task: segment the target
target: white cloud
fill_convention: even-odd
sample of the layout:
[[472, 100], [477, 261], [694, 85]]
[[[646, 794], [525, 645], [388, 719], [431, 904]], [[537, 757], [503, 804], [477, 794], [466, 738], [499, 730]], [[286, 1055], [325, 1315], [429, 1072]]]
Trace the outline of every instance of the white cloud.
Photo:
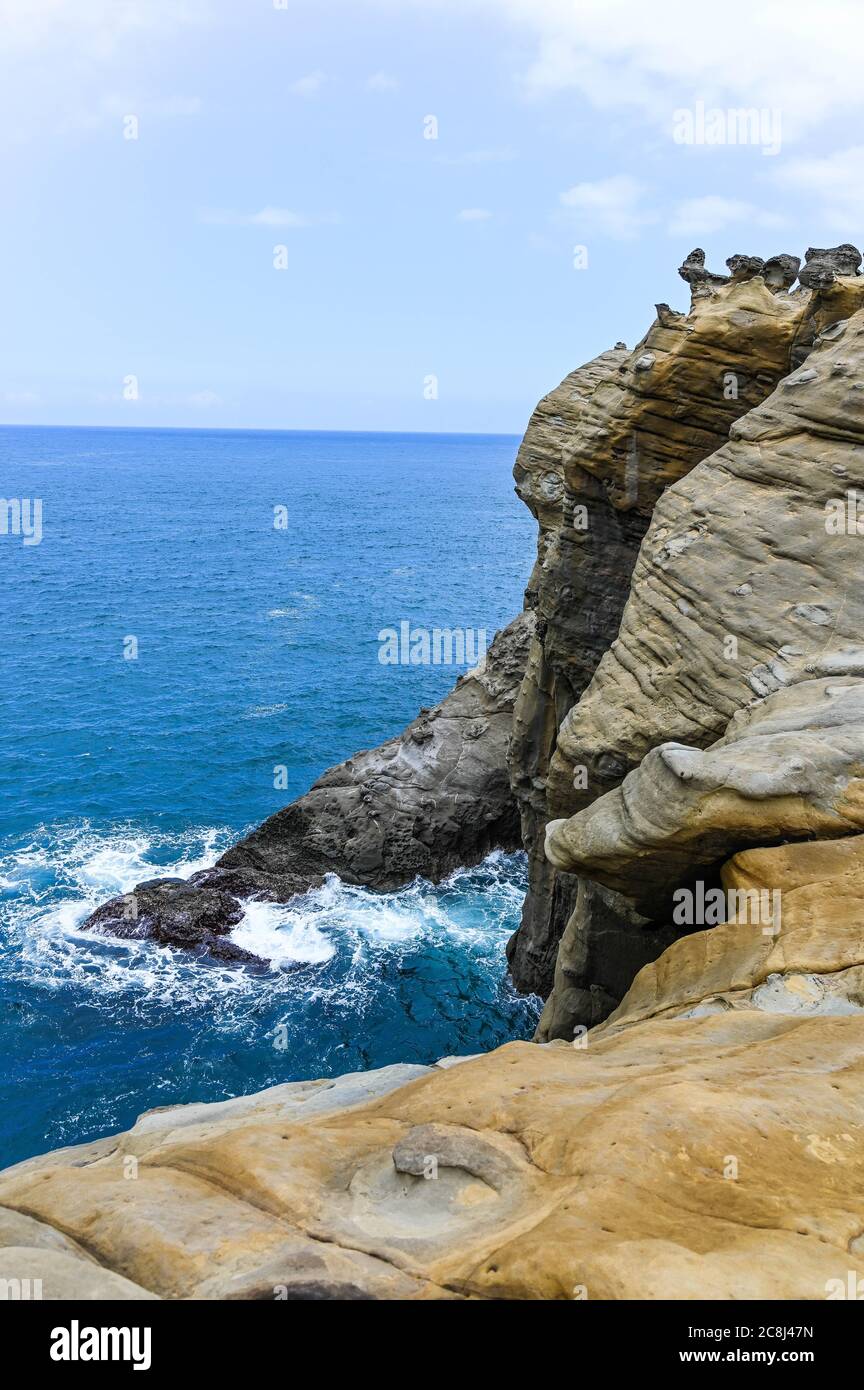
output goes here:
[[[535, 96], [576, 88], [600, 110], [630, 107], [670, 130], [673, 109], [701, 99], [711, 106], [754, 106], [782, 111], [784, 136], [793, 137], [829, 116], [864, 110], [864, 84], [861, 80], [861, 54], [864, 49], [864, 7], [859, 0], [822, 0], [815, 10], [811, 0], [727, 0], [714, 16], [695, 10], [691, 0], [659, 0], [651, 5], [634, 0], [506, 0], [471, 0], [475, 9], [500, 21], [504, 17], [533, 44], [533, 56], [520, 74], [524, 91]], [[464, 15], [470, 0], [449, 0], [453, 9]]]
[[658, 214], [643, 207], [642, 202], [646, 190], [638, 181], [628, 175], [617, 175], [601, 180], [577, 184], [560, 195], [560, 204], [575, 216], [578, 227], [585, 230], [596, 230], [617, 240], [628, 240], [636, 236], [642, 228], [658, 221]]
[[381, 93], [394, 91], [398, 89], [400, 84], [397, 78], [383, 71], [379, 71], [369, 77], [365, 84], [367, 90]]
[[855, 240], [855, 229], [860, 229], [864, 219], [864, 145], [857, 145], [821, 158], [804, 158], [788, 163], [774, 174], [773, 181], [779, 186], [803, 196], [822, 222], [841, 233], [845, 241], [851, 236]]
[[289, 84], [288, 90], [296, 95], [307, 96], [317, 94], [326, 80], [326, 74], [320, 69], [309, 73]]
[[481, 208], [467, 208], [462, 210], [458, 213], [457, 220], [464, 222], [480, 222], [488, 220], [493, 216], [490, 210]]
[[267, 206], [256, 212], [246, 213], [233, 210], [205, 210], [200, 215], [200, 221], [212, 225], [257, 226], [275, 228], [303, 228], [335, 221], [334, 217], [322, 218], [313, 218], [291, 210]]
[[723, 229], [729, 225], [746, 223], [753, 227], [767, 228], [783, 226], [784, 219], [777, 214], [757, 207], [750, 202], [714, 195], [683, 200], [673, 210], [668, 229], [671, 235], [682, 236], [706, 236]]
[[123, 3], [119, 0], [0, 0], [0, 28], [3, 34], [3, 52], [5, 56], [35, 50], [42, 52], [53, 47], [62, 50], [71, 43], [76, 45], [77, 51], [95, 59], [109, 59], [127, 39], [133, 41], [149, 33], [159, 37], [185, 26], [206, 22], [212, 15], [211, 0], [148, 0], [144, 3]]
[[117, 107], [122, 105], [122, 112], [160, 118], [196, 114], [201, 104], [197, 97], [159, 91], [165, 51], [172, 52], [179, 37], [205, 25], [214, 17], [213, 0], [77, 0], [0, 0], [0, 144], [11, 145], [103, 128], [117, 116]]

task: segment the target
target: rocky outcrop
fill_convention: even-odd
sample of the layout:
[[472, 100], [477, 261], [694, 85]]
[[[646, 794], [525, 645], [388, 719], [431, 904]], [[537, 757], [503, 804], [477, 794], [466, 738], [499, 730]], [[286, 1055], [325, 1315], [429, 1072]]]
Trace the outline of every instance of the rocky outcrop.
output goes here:
[[[661, 495], [725, 442], [735, 421], [762, 402], [810, 345], [832, 311], [807, 290], [786, 293], [800, 264], [795, 257], [730, 257], [730, 277], [706, 271], [704, 252], [697, 248], [680, 269], [694, 296], [687, 315], [658, 304], [656, 322], [631, 354], [616, 348], [569, 376], [534, 412], [515, 464], [517, 490], [539, 521], [538, 559], [525, 599], [537, 611], [538, 623], [515, 713], [510, 765], [529, 861], [529, 888], [520, 928], [509, 947], [510, 970], [518, 987], [548, 995], [560, 936], [576, 902], [576, 879], [551, 866], [543, 851], [548, 819], [566, 816], [619, 781], [629, 767], [610, 744], [585, 770], [586, 783], [574, 792], [575, 765], [558, 752], [559, 734], [617, 634], [642, 540]], [[839, 305], [851, 292], [845, 284], [830, 291]]]
[[[859, 639], [864, 613], [857, 495], [864, 480], [864, 312], [864, 277], [842, 277], [828, 264], [822, 289], [809, 298], [808, 323], [816, 333], [805, 363], [786, 377], [768, 399], [733, 426], [727, 443], [661, 496], [639, 555], [619, 632], [579, 702], [562, 722], [549, 772], [549, 798], [571, 812], [548, 825], [546, 857], [569, 880], [581, 873], [615, 891], [658, 928], [671, 922], [671, 893], [701, 873], [711, 876], [734, 850], [791, 839], [848, 835], [861, 830], [860, 792], [864, 753], [861, 723], [864, 655]], [[563, 977], [546, 1007], [560, 1037], [585, 1022]], [[833, 255], [841, 270], [849, 266], [842, 247]], [[832, 312], [851, 308], [851, 317], [832, 319]], [[807, 253], [812, 264], [829, 253]]]
[[143, 882], [131, 893], [111, 900], [96, 910], [86, 922], [87, 928], [97, 933], [123, 939], [145, 939], [188, 950], [205, 960], [251, 965], [266, 965], [258, 958], [229, 940], [227, 935], [243, 916], [242, 906], [233, 895], [221, 889], [176, 878], [167, 878]]
[[[820, 1299], [864, 1275], [864, 1017], [858, 1008], [841, 1016], [812, 999], [807, 1008], [786, 1012], [752, 999], [739, 1007], [667, 1018], [668, 1003], [684, 995], [682, 964], [677, 992], [653, 994], [639, 1021], [627, 1021], [628, 999], [614, 1019], [589, 1033], [581, 1045], [512, 1043], [484, 1057], [428, 1068], [396, 1068], [324, 1082], [296, 1083], [233, 1101], [152, 1111], [125, 1134], [26, 1162], [0, 1175], [0, 1210], [29, 1223], [0, 1254], [4, 1277], [44, 1277], [46, 1298], [64, 1296], [76, 1267], [81, 1286], [114, 1297], [113, 1279], [132, 1297], [259, 1300], [646, 1299]], [[46, 1231], [70, 1245], [65, 1255], [46, 1247]]]
[[587, 878], [578, 881], [576, 905], [566, 924], [557, 952], [552, 990], [546, 1002], [536, 1033], [535, 1041], [546, 1042], [560, 1038], [572, 1042], [576, 1029], [583, 1031], [605, 1019], [618, 1005], [642, 967], [656, 959], [666, 947], [680, 935], [680, 929], [673, 926], [657, 926], [653, 921], [638, 914], [631, 900]]
[[[0, 1175], [0, 1271], [9, 1281], [42, 1278], [50, 1298], [80, 1286], [88, 1297], [200, 1299], [827, 1299], [864, 1279], [864, 663], [859, 490], [864, 488], [864, 283], [853, 248], [807, 252], [802, 290], [788, 294], [793, 258], [730, 257], [728, 278], [710, 273], [697, 252], [681, 267], [695, 294], [688, 317], [665, 310], [635, 355], [617, 347], [572, 377], [538, 408], [517, 463], [518, 488], [537, 515], [541, 540], [525, 618], [486, 667], [392, 745], [350, 761], [189, 885], [144, 884], [133, 925], [167, 921], [200, 952], [219, 950], [242, 893], [288, 894], [344, 854], [344, 876], [372, 884], [482, 854], [519, 812], [532, 863], [532, 899], [512, 962], [538, 979], [551, 965], [558, 923], [564, 931], [536, 1044], [513, 1043], [485, 1056], [286, 1085], [234, 1101], [150, 1111], [127, 1133], [26, 1162]], [[714, 374], [735, 350], [757, 362], [755, 341], [771, 363], [753, 392], [781, 383], [746, 415], [718, 402]], [[496, 818], [477, 824], [474, 794], [488, 776]], [[497, 741], [512, 712], [511, 798]], [[482, 755], [472, 762], [466, 721], [483, 718]], [[526, 640], [531, 647], [514, 710], [515, 687]], [[620, 602], [620, 634], [606, 647]]]
[[721, 881], [731, 907], [730, 920], [683, 937], [639, 974], [624, 1002], [609, 1020], [610, 1025], [638, 1022], [647, 1018], [697, 1017], [739, 1009], [757, 1008], [773, 1013], [805, 1016], [858, 1014], [864, 1007], [864, 970], [862, 966], [862, 892], [864, 888], [864, 836], [742, 851], [723, 866]]
[[806, 680], [781, 689], [735, 714], [727, 734], [706, 751], [669, 742], [652, 749], [622, 784], [570, 819], [552, 822], [547, 829], [547, 856], [563, 870], [582, 874], [626, 896], [655, 918], [668, 911], [669, 894], [701, 868], [719, 863], [738, 847], [774, 841], [844, 836], [864, 830], [864, 679], [832, 677]]
[[[726, 890], [782, 894], [782, 915], [767, 932], [751, 921], [729, 922], [678, 939], [641, 971], [615, 1014], [570, 1045], [512, 1043], [486, 1056], [278, 1086], [250, 1097], [150, 1111], [127, 1133], [27, 1161], [0, 1174], [0, 1276], [10, 1283], [41, 1280], [43, 1298], [235, 1300], [824, 1300], [864, 1277], [864, 939], [861, 930], [864, 835], [740, 852], [722, 868]], [[609, 914], [621, 905], [605, 894]]]
[[[839, 349], [831, 371], [842, 376], [844, 324], [863, 301], [859, 253], [846, 244], [832, 250], [808, 249], [799, 289], [788, 293], [801, 264], [795, 256], [731, 256], [726, 276], [707, 270], [701, 248], [690, 254], [679, 272], [691, 287], [692, 305], [686, 315], [659, 304], [655, 323], [633, 353], [620, 344], [569, 376], [537, 406], [514, 466], [517, 491], [538, 520], [538, 558], [526, 591], [526, 611], [495, 642], [478, 670], [462, 678], [445, 702], [421, 715], [398, 737], [327, 772], [305, 795], [275, 815], [187, 885], [155, 880], [98, 910], [84, 928], [141, 935], [212, 958], [261, 965], [230, 943], [229, 932], [250, 895], [284, 901], [335, 873], [350, 883], [391, 890], [420, 875], [433, 880], [482, 858], [490, 849], [525, 846], [530, 880], [521, 926], [507, 949], [511, 974], [519, 989], [549, 994], [560, 939], [577, 903], [578, 878], [544, 855], [546, 824], [569, 816], [618, 783], [656, 741], [642, 707], [631, 711], [625, 677], [651, 668], [645, 652], [656, 640], [629, 582], [642, 579], [641, 545], [655, 511], [687, 522], [682, 535], [669, 537], [667, 564], [674, 585], [693, 539], [704, 527], [691, 493], [676, 486], [715, 453], [742, 416], [756, 429], [756, 408], [783, 377], [788, 391], [812, 381], [808, 353]], [[665, 735], [701, 747], [720, 735], [738, 696], [726, 702], [709, 730]], [[822, 609], [803, 600], [799, 617], [819, 627]], [[626, 651], [632, 625], [642, 645]], [[660, 667], [670, 660], [665, 649], [653, 652]], [[683, 618], [687, 597], [673, 593]], [[620, 689], [604, 714], [612, 684]], [[626, 746], [631, 725], [639, 746]], [[797, 378], [788, 371], [808, 359]], [[581, 937], [590, 930], [583, 912]]]
[[436, 707], [424, 710], [400, 735], [374, 750], [361, 752], [324, 774], [305, 795], [273, 816], [221, 857], [214, 867], [195, 874], [188, 880], [152, 880], [98, 908], [82, 928], [125, 937], [134, 936], [193, 951], [200, 959], [258, 966], [267, 965], [225, 937], [243, 915], [242, 899], [256, 896], [283, 902], [335, 873], [347, 882], [384, 890], [401, 886], [419, 875], [434, 881], [460, 867], [476, 864], [496, 847], [514, 851], [520, 844], [519, 819], [506, 768], [514, 702], [525, 667], [535, 617], [524, 612], [496, 637], [478, 666], [459, 678], [453, 691]]
[[[730, 441], [662, 496], [643, 544], [618, 636], [602, 659], [584, 696], [563, 722], [549, 774], [555, 796], [575, 809], [610, 789], [654, 747], [670, 741], [704, 748], [721, 736], [732, 717], [753, 702], [803, 677], [864, 671], [860, 636], [864, 617], [861, 539], [857, 529], [857, 493], [864, 482], [864, 309], [825, 328], [804, 367], [787, 376], [770, 398], [732, 427]], [[838, 289], [864, 303], [864, 276]]]

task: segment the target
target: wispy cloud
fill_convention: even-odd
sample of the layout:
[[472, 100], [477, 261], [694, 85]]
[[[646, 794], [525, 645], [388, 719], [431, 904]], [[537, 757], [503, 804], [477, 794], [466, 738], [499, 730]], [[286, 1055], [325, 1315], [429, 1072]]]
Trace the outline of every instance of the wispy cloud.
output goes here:
[[6, 403], [15, 405], [34, 404], [40, 400], [39, 395], [35, 391], [29, 390], [7, 390], [2, 393], [2, 398]]
[[757, 228], [780, 227], [784, 225], [784, 218], [776, 213], [762, 209], [749, 202], [715, 195], [710, 195], [680, 201], [673, 210], [668, 229], [671, 235], [699, 237], [713, 233], [735, 224], [745, 224]]
[[212, 0], [152, 0], [142, 4], [116, 0], [0, 0], [0, 146], [18, 146], [43, 138], [52, 139], [104, 131], [127, 114], [136, 114], [142, 123], [197, 114], [203, 104], [197, 96], [163, 90], [173, 69], [169, 58], [192, 32], [199, 37], [214, 19]]
[[234, 210], [218, 209], [203, 210], [199, 215], [199, 221], [211, 225], [240, 226], [253, 226], [275, 228], [303, 228], [334, 223], [338, 221], [335, 215], [313, 217], [287, 209], [268, 206], [256, 212], [247, 213]]
[[712, 105], [781, 109], [785, 138], [792, 138], [827, 118], [846, 112], [864, 111], [864, 88], [861, 81], [861, 53], [864, 48], [864, 7], [855, 0], [821, 0], [817, 11], [800, 1], [780, 4], [779, 0], [726, 0], [706, 42], [696, 41], [692, 0], [664, 0], [660, 6], [640, 5], [629, 0], [491, 0], [435, 0], [462, 15], [471, 7], [494, 21], [509, 23], [533, 43], [533, 57], [519, 75], [521, 90], [532, 98], [576, 89], [599, 110], [629, 109], [645, 114], [659, 126], [669, 126], [672, 111], [700, 98]]
[[828, 227], [844, 234], [846, 240], [853, 228], [860, 228], [864, 218], [864, 145], [856, 145], [821, 158], [804, 158], [791, 161], [773, 175], [773, 183], [804, 197], [818, 218]]
[[326, 80], [326, 74], [320, 69], [309, 73], [289, 84], [287, 89], [294, 94], [304, 96], [310, 96], [318, 93]]
[[365, 83], [366, 90], [382, 93], [397, 91], [400, 85], [398, 78], [383, 71], [379, 71], [370, 76]]
[[63, 47], [74, 42], [79, 54], [99, 61], [111, 59], [119, 47], [128, 40], [133, 43], [144, 35], [163, 36], [188, 26], [206, 23], [212, 16], [211, 0], [148, 0], [144, 3], [122, 3], [118, 0], [0, 0], [0, 25], [2, 29], [4, 53], [8, 55], [38, 49], [41, 53], [53, 46]]
[[597, 231], [616, 240], [628, 240], [634, 238], [642, 228], [656, 223], [659, 219], [657, 212], [642, 206], [646, 190], [640, 182], [628, 175], [617, 175], [601, 180], [577, 184], [560, 195], [560, 205], [577, 219], [579, 227], [586, 231]]
[[457, 216], [457, 220], [463, 222], [482, 222], [491, 219], [492, 213], [490, 210], [482, 208], [467, 208], [461, 210]]

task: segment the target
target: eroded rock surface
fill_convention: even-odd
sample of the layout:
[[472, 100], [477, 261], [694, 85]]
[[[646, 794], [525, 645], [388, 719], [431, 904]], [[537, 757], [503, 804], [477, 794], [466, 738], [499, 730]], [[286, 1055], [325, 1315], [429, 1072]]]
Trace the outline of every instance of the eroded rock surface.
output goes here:
[[[864, 312], [860, 309], [847, 320], [825, 327], [804, 368], [791, 373], [766, 401], [732, 427], [730, 440], [661, 497], [640, 553], [618, 636], [602, 659], [584, 696], [563, 722], [550, 772], [551, 797], [575, 810], [616, 784], [656, 746], [667, 741], [704, 747], [717, 740], [737, 710], [804, 675], [851, 671], [860, 658], [864, 597], [861, 537], [848, 521], [850, 501], [864, 482]], [[834, 284], [831, 291], [864, 297], [864, 278]], [[827, 523], [842, 512], [834, 531]]]
[[539, 521], [538, 559], [525, 599], [537, 611], [538, 623], [515, 713], [510, 760], [512, 784], [520, 806], [530, 882], [521, 926], [509, 948], [510, 971], [519, 988], [549, 993], [559, 938], [575, 905], [577, 880], [553, 868], [542, 847], [547, 820], [568, 814], [621, 779], [628, 767], [614, 749], [598, 750], [587, 785], [575, 796], [572, 764], [556, 777], [558, 735], [618, 632], [640, 546], [660, 496], [723, 443], [737, 419], [764, 400], [814, 338], [826, 315], [819, 296], [803, 290], [785, 293], [798, 268], [796, 257], [774, 257], [770, 281], [758, 274], [759, 257], [731, 256], [732, 277], [714, 275], [704, 269], [704, 253], [696, 250], [681, 269], [693, 292], [692, 308], [685, 314], [658, 304], [656, 322], [632, 353], [613, 349], [571, 375], [539, 405], [530, 422], [514, 468], [518, 491]]
[[629, 899], [584, 877], [579, 882], [576, 905], [567, 923], [558, 948], [552, 992], [547, 999], [534, 1040], [544, 1043], [559, 1038], [572, 1041], [577, 1028], [583, 1030], [601, 1022], [616, 1008], [643, 966], [655, 960], [681, 932], [674, 926], [657, 926], [653, 921], [639, 914]]
[[[0, 1252], [0, 1265], [12, 1277], [38, 1277], [58, 1260], [78, 1266], [83, 1283], [119, 1278], [145, 1296], [181, 1299], [824, 1299], [831, 1281], [864, 1276], [864, 1014], [794, 1016], [747, 1007], [707, 1015], [602, 1025], [579, 1046], [514, 1043], [473, 1061], [420, 1071], [407, 1085], [390, 1076], [366, 1102], [337, 1082], [281, 1087], [241, 1101], [154, 1111], [123, 1136], [26, 1162], [0, 1175], [0, 1207], [27, 1215], [87, 1247], [91, 1260], [18, 1244]], [[324, 1085], [332, 1104], [305, 1107]], [[740, 1166], [730, 1181], [730, 1154]]]
[[566, 871], [583, 874], [623, 894], [656, 917], [664, 912], [670, 892], [701, 867], [716, 863], [744, 845], [854, 834], [864, 829], [864, 679], [831, 677], [799, 681], [737, 712], [725, 736], [705, 751], [669, 742], [652, 749], [622, 784], [570, 819], [549, 823], [546, 848], [551, 861]]
[[[864, 614], [858, 490], [864, 483], [864, 283], [854, 247], [808, 251], [800, 290], [788, 295], [795, 258], [730, 257], [728, 278], [712, 274], [696, 252], [681, 267], [695, 294], [688, 317], [659, 306], [657, 325], [632, 355], [617, 347], [571, 377], [538, 408], [516, 466], [520, 491], [537, 515], [542, 536], [527, 601], [537, 615], [508, 630], [494, 659], [398, 739], [335, 770], [191, 885], [143, 884], [132, 925], [109, 904], [92, 925], [129, 932], [163, 930], [213, 952], [231, 928], [239, 893], [289, 894], [330, 868], [372, 885], [478, 858], [516, 828], [502, 752], [527, 641], [532, 644], [513, 719], [511, 774], [532, 863], [532, 901], [513, 965], [537, 978], [551, 967], [557, 924], [570, 913], [536, 1044], [513, 1043], [485, 1056], [279, 1086], [251, 1097], [148, 1112], [128, 1133], [28, 1161], [0, 1174], [0, 1274], [11, 1281], [43, 1279], [46, 1297], [248, 1299], [823, 1299], [864, 1275]], [[774, 394], [743, 417], [711, 388], [735, 353], [763, 364], [757, 395], [783, 376]], [[723, 903], [715, 925], [672, 919], [673, 900], [709, 888]], [[489, 818], [471, 821], [483, 779], [489, 779]], [[539, 870], [540, 835], [558, 808], [548, 832], [549, 875]], [[600, 660], [620, 600], [621, 634]]]

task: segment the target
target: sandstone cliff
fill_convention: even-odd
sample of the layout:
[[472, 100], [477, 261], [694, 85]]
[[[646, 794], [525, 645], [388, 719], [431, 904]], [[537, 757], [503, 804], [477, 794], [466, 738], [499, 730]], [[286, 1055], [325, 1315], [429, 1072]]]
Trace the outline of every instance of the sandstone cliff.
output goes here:
[[[670, 487], [723, 445], [739, 418], [761, 403], [825, 334], [834, 341], [838, 323], [864, 301], [864, 278], [854, 273], [861, 256], [846, 246], [834, 252], [808, 252], [801, 280], [814, 287], [787, 292], [798, 271], [797, 258], [730, 257], [730, 278], [706, 272], [702, 251], [693, 252], [680, 270], [692, 289], [691, 312], [679, 315], [662, 304], [648, 334], [632, 353], [609, 352], [570, 377], [537, 407], [516, 463], [517, 488], [541, 524], [538, 562], [525, 600], [539, 618], [515, 712], [510, 776], [520, 806], [530, 879], [522, 924], [509, 949], [510, 969], [518, 987], [548, 995], [562, 929], [576, 905], [576, 879], [544, 856], [544, 832], [549, 819], [566, 816], [615, 785], [634, 763], [625, 742], [627, 728], [637, 729], [654, 695], [645, 683], [637, 717], [630, 716], [628, 700], [642, 679], [640, 671], [668, 662], [668, 650], [652, 652], [653, 630], [641, 630], [642, 614], [625, 605], [642, 540], [662, 496], [652, 535], [675, 506], [681, 536], [670, 534], [669, 566], [676, 577], [677, 551], [702, 524], [702, 512], [692, 510], [692, 495]], [[703, 608], [710, 608], [716, 576], [703, 576]], [[595, 709], [598, 729], [589, 742], [579, 734]], [[699, 683], [699, 657], [692, 654], [691, 681]], [[616, 659], [624, 673], [601, 679]], [[701, 550], [691, 557], [697, 585]], [[606, 708], [614, 684], [615, 708]]]

